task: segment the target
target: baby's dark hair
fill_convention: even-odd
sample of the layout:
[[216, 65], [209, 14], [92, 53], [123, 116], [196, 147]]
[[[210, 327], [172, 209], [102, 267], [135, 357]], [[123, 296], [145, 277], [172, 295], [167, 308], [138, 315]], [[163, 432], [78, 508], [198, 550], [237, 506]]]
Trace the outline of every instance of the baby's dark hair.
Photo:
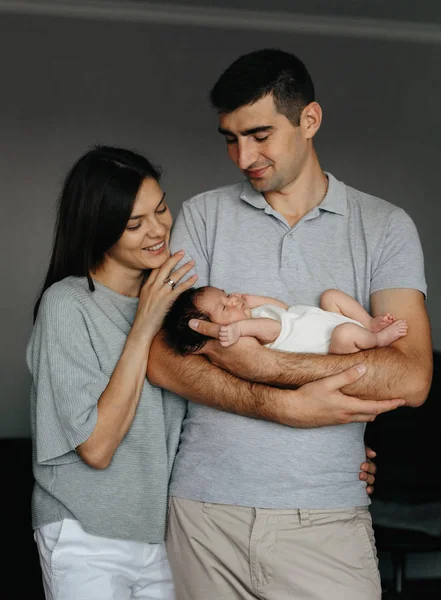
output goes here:
[[207, 286], [196, 288], [191, 288], [181, 293], [170, 308], [164, 319], [162, 326], [165, 336], [166, 341], [171, 348], [176, 352], [185, 356], [203, 348], [207, 340], [212, 339], [190, 328], [188, 324], [190, 319], [197, 319], [210, 321], [209, 315], [197, 307], [197, 299], [201, 297], [206, 290]]

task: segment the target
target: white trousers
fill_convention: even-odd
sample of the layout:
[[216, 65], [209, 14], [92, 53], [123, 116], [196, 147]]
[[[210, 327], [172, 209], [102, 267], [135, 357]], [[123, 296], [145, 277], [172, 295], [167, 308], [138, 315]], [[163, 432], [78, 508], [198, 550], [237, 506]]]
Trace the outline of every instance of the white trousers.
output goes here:
[[152, 544], [94, 536], [85, 532], [78, 521], [69, 519], [46, 525], [36, 530], [34, 536], [38, 548], [45, 592], [46, 600], [175, 600], [174, 586], [164, 544]]

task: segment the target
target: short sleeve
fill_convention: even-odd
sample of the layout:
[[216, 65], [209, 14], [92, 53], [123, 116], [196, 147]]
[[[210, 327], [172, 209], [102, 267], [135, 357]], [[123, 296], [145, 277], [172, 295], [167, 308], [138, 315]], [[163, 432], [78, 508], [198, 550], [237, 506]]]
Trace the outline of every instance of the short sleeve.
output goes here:
[[427, 291], [424, 269], [424, 261], [422, 247], [416, 227], [414, 223], [404, 210], [397, 208], [390, 216], [385, 233], [384, 240], [376, 261], [374, 261], [371, 282], [371, 293], [384, 289], [403, 288], [416, 289], [426, 295]]
[[182, 281], [183, 281], [195, 273], [198, 273], [197, 287], [205, 286], [209, 284], [209, 260], [207, 238], [206, 220], [204, 214], [202, 203], [198, 204], [194, 198], [183, 205], [176, 219], [172, 231], [170, 245], [172, 253], [182, 249], [186, 252], [181, 265], [191, 259], [195, 260], [195, 266]]
[[100, 369], [98, 359], [94, 351], [80, 303], [67, 294], [52, 293], [51, 288], [45, 295], [40, 306], [38, 316], [28, 348], [27, 357], [28, 366], [32, 375], [32, 391], [35, 401], [35, 431], [37, 460], [38, 464], [60, 464], [74, 461], [80, 459], [74, 449], [89, 438], [95, 427], [98, 415], [97, 406], [98, 400], [110, 380]]

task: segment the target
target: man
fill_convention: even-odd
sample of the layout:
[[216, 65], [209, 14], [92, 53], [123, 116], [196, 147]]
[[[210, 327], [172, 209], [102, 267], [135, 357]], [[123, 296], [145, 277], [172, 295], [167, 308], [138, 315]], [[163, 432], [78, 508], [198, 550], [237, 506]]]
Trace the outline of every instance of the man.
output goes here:
[[[247, 337], [226, 350], [213, 340], [204, 349], [211, 362], [201, 356], [177, 357], [157, 338], [148, 364], [150, 380], [190, 400], [171, 481], [168, 546], [178, 600], [264, 599], [279, 600], [298, 598], [369, 600], [382, 597], [365, 485], [356, 475], [364, 454], [363, 437], [366, 422], [400, 405], [400, 397], [410, 406], [419, 406], [425, 400], [431, 381], [431, 350], [430, 329], [424, 303], [425, 287], [422, 251], [414, 224], [402, 209], [350, 188], [322, 170], [312, 141], [322, 122], [322, 111], [314, 96], [314, 86], [304, 64], [294, 56], [277, 50], [262, 50], [240, 57], [222, 75], [211, 92], [212, 103], [219, 113], [219, 132], [226, 138], [228, 153], [248, 181], [202, 194], [184, 203], [175, 225], [171, 246], [184, 249], [196, 262], [198, 285], [213, 285], [227, 290], [274, 296], [289, 304], [316, 304], [326, 288], [339, 288], [355, 298], [374, 315], [390, 313], [409, 322], [409, 334], [390, 346], [346, 356], [289, 354], [269, 350]], [[210, 323], [196, 322], [199, 332], [213, 335]]]

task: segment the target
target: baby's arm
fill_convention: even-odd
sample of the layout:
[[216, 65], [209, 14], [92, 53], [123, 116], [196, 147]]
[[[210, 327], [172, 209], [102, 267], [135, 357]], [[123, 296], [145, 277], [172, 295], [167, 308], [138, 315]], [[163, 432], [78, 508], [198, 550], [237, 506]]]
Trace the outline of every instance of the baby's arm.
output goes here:
[[248, 319], [234, 322], [228, 325], [222, 325], [219, 329], [219, 339], [221, 346], [227, 347], [237, 342], [240, 337], [254, 337], [262, 344], [267, 344], [272, 342], [279, 336], [281, 329], [281, 323], [275, 319], [267, 318], [257, 318], [253, 319]]
[[254, 295], [248, 294], [239, 294], [247, 303], [250, 308], [255, 308], [262, 305], [267, 304], [280, 307], [286, 309], [290, 308], [288, 305], [274, 298], [263, 296]]

